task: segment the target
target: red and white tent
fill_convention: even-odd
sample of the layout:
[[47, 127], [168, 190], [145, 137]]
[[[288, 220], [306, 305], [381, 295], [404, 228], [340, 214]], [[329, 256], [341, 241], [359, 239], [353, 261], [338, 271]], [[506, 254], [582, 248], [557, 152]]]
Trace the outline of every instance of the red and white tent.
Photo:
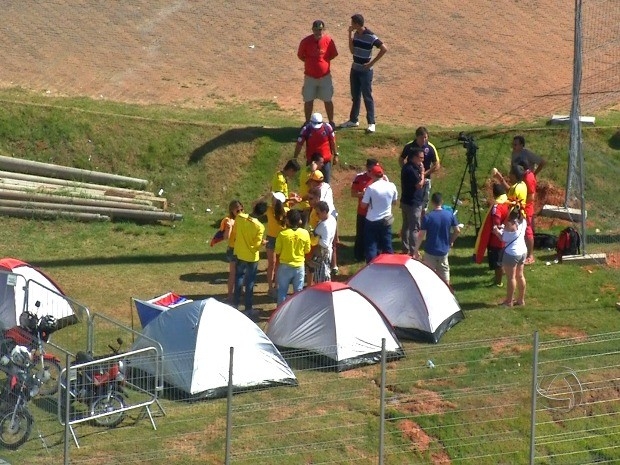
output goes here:
[[295, 350], [312, 355], [318, 355], [319, 365], [326, 368], [334, 368], [339, 371], [379, 362], [382, 348], [382, 339], [386, 339], [386, 351], [388, 359], [395, 359], [404, 356], [403, 349], [387, 319], [367, 297], [343, 283], [333, 282], [326, 282], [312, 286], [290, 297], [277, 308], [269, 320], [266, 334], [277, 347], [285, 351]]
[[[59, 328], [72, 324], [77, 321], [73, 308], [63, 292], [53, 280], [40, 270], [20, 260], [12, 258], [2, 258], [0, 262], [0, 327], [7, 329], [17, 326], [19, 322], [19, 317], [25, 309], [40, 317], [50, 315], [57, 320]], [[35, 304], [39, 302], [39, 307]]]
[[443, 334], [451, 327], [463, 319], [464, 315], [450, 287], [429, 267], [405, 254], [383, 254], [378, 256], [365, 267], [349, 279], [348, 284], [371, 299], [383, 313], [394, 327], [397, 337], [437, 343]]

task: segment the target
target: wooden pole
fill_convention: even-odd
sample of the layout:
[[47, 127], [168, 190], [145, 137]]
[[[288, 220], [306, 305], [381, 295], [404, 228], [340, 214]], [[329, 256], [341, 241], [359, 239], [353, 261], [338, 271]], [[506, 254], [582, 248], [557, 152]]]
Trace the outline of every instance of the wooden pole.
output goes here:
[[0, 156], [0, 169], [11, 171], [52, 177], [65, 179], [80, 180], [96, 183], [110, 184], [126, 186], [132, 186], [140, 188], [145, 188], [148, 184], [147, 180], [82, 169], [69, 167], [65, 167], [57, 165], [9, 157]]

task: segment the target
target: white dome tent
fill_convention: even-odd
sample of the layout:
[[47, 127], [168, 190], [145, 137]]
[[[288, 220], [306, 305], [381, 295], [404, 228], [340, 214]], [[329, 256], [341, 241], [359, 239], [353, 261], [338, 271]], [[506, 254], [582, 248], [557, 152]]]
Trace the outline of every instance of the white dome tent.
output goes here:
[[269, 321], [266, 333], [276, 346], [283, 350], [301, 351], [310, 355], [319, 355], [325, 368], [334, 368], [339, 371], [379, 362], [382, 348], [382, 339], [386, 339], [386, 350], [388, 359], [396, 359], [404, 356], [404, 352], [389, 323], [373, 303], [361, 293], [342, 283], [334, 282], [326, 282], [312, 286], [292, 296], [280, 305], [272, 315]]
[[437, 343], [446, 331], [465, 317], [449, 286], [429, 267], [405, 254], [381, 254], [348, 280], [349, 286], [358, 290], [371, 299], [383, 313], [394, 327], [397, 336], [402, 339], [409, 339]]
[[[260, 328], [247, 317], [232, 307], [212, 298], [203, 300], [191, 301], [162, 312], [148, 323], [143, 330], [144, 337], [138, 338], [131, 350], [153, 346], [150, 340], [158, 341], [163, 350], [163, 361], [162, 366], [164, 382], [192, 397], [206, 397], [211, 398], [225, 396], [228, 384], [229, 372], [230, 346], [234, 348], [233, 363], [233, 390], [237, 392], [253, 388], [263, 388], [280, 385], [297, 385], [296, 377], [282, 356]], [[156, 360], [143, 358], [132, 362], [132, 367], [156, 375]]]

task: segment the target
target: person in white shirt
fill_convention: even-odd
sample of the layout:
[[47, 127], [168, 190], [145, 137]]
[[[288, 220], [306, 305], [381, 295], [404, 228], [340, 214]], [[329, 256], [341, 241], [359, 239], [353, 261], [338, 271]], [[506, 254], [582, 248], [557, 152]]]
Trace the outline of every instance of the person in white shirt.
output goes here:
[[398, 200], [398, 194], [396, 186], [385, 178], [383, 168], [377, 164], [370, 171], [370, 175], [375, 179], [366, 189], [362, 198], [362, 206], [367, 207], [368, 209], [364, 226], [364, 238], [366, 261], [367, 263], [374, 259], [379, 252], [393, 254], [392, 239], [392, 229], [393, 219], [392, 208]]
[[320, 221], [314, 230], [314, 234], [318, 239], [318, 246], [314, 256], [316, 260], [314, 275], [314, 284], [331, 280], [331, 264], [334, 239], [336, 235], [336, 229], [337, 225], [336, 220], [329, 210], [329, 205], [324, 201], [319, 201], [315, 208]]
[[[325, 182], [323, 173], [318, 169], [311, 173], [307, 181], [310, 186], [310, 188], [315, 187], [319, 188], [320, 192], [320, 201], [323, 201], [327, 203], [329, 207], [329, 214], [337, 219], [338, 214], [334, 204], [334, 200], [333, 191], [329, 183]], [[337, 245], [339, 241], [338, 236], [336, 231], [334, 239], [331, 263], [331, 272], [333, 275], [337, 275], [339, 270], [337, 264]]]
[[[521, 306], [525, 305], [526, 280], [524, 274], [524, 267], [527, 254], [527, 248], [525, 240], [525, 232], [527, 227], [527, 223], [524, 213], [518, 204], [511, 209], [502, 227], [495, 226], [493, 231], [505, 244], [502, 262], [503, 269], [507, 279], [507, 293], [506, 298], [500, 305], [511, 307], [514, 305]], [[517, 301], [513, 300], [515, 289], [517, 290]]]

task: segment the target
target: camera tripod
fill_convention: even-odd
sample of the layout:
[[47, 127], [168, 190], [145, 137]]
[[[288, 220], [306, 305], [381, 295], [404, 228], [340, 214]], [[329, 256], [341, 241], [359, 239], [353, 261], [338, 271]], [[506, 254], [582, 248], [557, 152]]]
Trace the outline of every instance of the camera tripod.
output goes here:
[[477, 235], [482, 225], [482, 220], [480, 203], [478, 193], [478, 186], [475, 173], [477, 168], [477, 151], [478, 147], [474, 144], [473, 137], [468, 137], [461, 135], [459, 140], [464, 142], [463, 146], [467, 149], [467, 161], [454, 202], [453, 210], [456, 212], [458, 206], [466, 175], [469, 173], [469, 181], [470, 189], [469, 193], [472, 199], [472, 213], [474, 222], [475, 232]]

